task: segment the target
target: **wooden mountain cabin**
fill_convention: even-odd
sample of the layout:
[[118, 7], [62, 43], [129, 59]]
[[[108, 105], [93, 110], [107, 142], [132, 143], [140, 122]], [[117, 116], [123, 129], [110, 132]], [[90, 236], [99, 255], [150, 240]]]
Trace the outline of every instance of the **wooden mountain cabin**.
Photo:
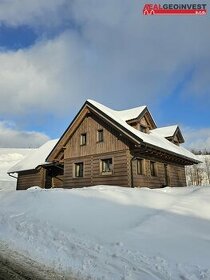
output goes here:
[[185, 165], [200, 163], [194, 154], [179, 145], [185, 142], [180, 129], [177, 125], [157, 128], [156, 124], [147, 107], [143, 106], [126, 110], [119, 111], [113, 110], [93, 100], [87, 100], [59, 140], [51, 140], [42, 146], [22, 161], [12, 168], [7, 172], [11, 175], [17, 174], [17, 190], [27, 189], [32, 186], [37, 185], [43, 188], [59, 187], [66, 188], [71, 188], [98, 185], [117, 185], [127, 187], [141, 187], [158, 188], [167, 186], [176, 187], [186, 186]]

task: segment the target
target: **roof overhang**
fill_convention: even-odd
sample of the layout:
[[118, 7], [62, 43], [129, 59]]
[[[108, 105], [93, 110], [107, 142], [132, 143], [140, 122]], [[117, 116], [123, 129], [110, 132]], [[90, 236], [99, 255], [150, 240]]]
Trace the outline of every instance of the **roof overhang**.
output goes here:
[[176, 157], [180, 159], [183, 159], [185, 161], [185, 165], [191, 165], [195, 164], [202, 163], [202, 161], [187, 157], [183, 155], [182, 156], [179, 154], [172, 152], [168, 150], [166, 150], [160, 147], [157, 147], [151, 144], [143, 142], [145, 143], [142, 144], [143, 148], [144, 146], [143, 153], [147, 147], [152, 149], [153, 150], [157, 152], [159, 152], [159, 151], [172, 156]]

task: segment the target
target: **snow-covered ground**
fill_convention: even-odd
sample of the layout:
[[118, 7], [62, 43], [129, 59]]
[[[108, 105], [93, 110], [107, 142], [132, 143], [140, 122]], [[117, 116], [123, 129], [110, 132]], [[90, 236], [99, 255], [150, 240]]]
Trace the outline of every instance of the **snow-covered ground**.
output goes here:
[[120, 279], [147, 280], [159, 279], [164, 280], [210, 280], [210, 187], [169, 188], [161, 189], [134, 189], [110, 186], [94, 186], [96, 187], [66, 190], [62, 189], [43, 190], [13, 191], [0, 191], [0, 241], [36, 260], [49, 265], [61, 271], [69, 272], [81, 279], [101, 279], [116, 280]]
[[210, 187], [167, 188], [158, 190], [143, 189], [134, 189], [106, 186], [67, 190], [60, 189], [46, 190], [10, 191], [15, 189], [16, 180], [8, 176], [7, 172], [10, 167], [17, 163], [30, 153], [31, 149], [0, 149], [0, 245], [10, 249], [43, 264], [48, 265], [65, 275], [74, 275], [79, 279], [106, 279], [151, 280], [155, 279], [168, 280], [210, 280]]
[[0, 190], [5, 189], [12, 189], [14, 190], [16, 186], [16, 179], [11, 177], [7, 174], [7, 172], [12, 166], [16, 164], [29, 154], [33, 149], [29, 149], [11, 148], [0, 148]]

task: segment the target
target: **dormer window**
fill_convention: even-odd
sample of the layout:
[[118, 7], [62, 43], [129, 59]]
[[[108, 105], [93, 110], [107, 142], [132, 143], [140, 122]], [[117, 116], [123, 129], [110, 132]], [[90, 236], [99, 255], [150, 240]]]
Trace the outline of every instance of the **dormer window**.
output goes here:
[[142, 132], [147, 133], [147, 127], [146, 127], [142, 125], [140, 125], [139, 130]]
[[179, 146], [179, 142], [176, 140], [174, 140], [173, 143], [178, 146]]

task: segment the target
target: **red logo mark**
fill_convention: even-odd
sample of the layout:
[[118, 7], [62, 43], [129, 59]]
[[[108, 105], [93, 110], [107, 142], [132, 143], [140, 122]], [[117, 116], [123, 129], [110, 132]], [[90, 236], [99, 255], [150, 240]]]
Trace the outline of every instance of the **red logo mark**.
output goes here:
[[145, 4], [143, 10], [143, 14], [146, 15], [205, 15], [207, 14], [207, 10], [206, 8], [207, 4], [162, 4], [164, 5], [158, 4]]

